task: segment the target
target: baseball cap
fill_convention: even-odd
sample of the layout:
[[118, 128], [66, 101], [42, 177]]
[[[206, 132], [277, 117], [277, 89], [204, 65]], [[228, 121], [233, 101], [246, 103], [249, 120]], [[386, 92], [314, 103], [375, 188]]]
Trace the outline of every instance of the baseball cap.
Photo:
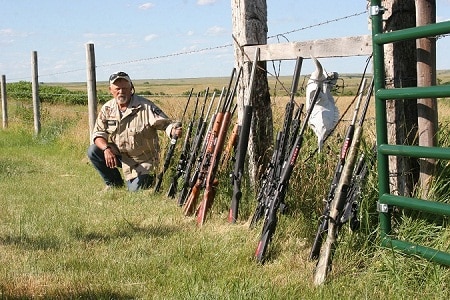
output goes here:
[[109, 83], [112, 84], [117, 80], [120, 79], [124, 79], [129, 82], [131, 83], [131, 80], [128, 74], [124, 72], [115, 72], [117, 73], [113, 73], [109, 78]]

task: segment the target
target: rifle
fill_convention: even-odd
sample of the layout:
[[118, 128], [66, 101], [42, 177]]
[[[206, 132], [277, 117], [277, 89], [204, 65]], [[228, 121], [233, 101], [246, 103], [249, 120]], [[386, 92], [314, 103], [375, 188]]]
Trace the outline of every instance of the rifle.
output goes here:
[[[170, 165], [174, 152], [176, 144], [178, 139], [178, 135], [175, 134], [171, 139], [169, 148], [166, 154], [165, 160], [164, 162], [162, 171], [156, 176], [155, 192], [159, 192], [161, 186], [164, 173], [166, 172]], [[193, 90], [193, 88], [192, 88], [189, 95], [181, 120], [178, 124], [180, 127], [183, 122], [192, 94]]]
[[279, 182], [273, 194], [270, 198], [266, 209], [265, 210], [265, 218], [260, 239], [255, 254], [255, 256], [258, 262], [263, 263], [265, 259], [265, 254], [275, 232], [278, 219], [277, 218], [277, 212], [280, 206], [280, 204], [284, 202], [284, 198], [288, 187], [288, 183], [300, 151], [303, 141], [303, 136], [313, 109], [321, 91], [320, 87], [316, 89], [316, 90], [306, 115], [299, 133], [294, 143], [294, 147], [290, 151], [289, 158], [284, 162]]
[[361, 83], [358, 95], [358, 98], [355, 105], [354, 112], [351, 122], [347, 129], [346, 136], [342, 145], [340, 153], [338, 162], [335, 170], [330, 188], [325, 203], [322, 215], [320, 219], [314, 242], [310, 252], [309, 259], [314, 260], [318, 258], [320, 252], [320, 248], [323, 240], [323, 237], [328, 227], [328, 217], [330, 209], [330, 205], [335, 195], [335, 191], [340, 179], [344, 165], [345, 165], [347, 155], [354, 136], [355, 126], [364, 89], [365, 89], [366, 79], [365, 77]]
[[315, 271], [314, 278], [314, 284], [319, 285], [324, 282], [328, 273], [331, 268], [332, 258], [332, 253], [337, 239], [338, 231], [341, 225], [339, 223], [339, 217], [345, 204], [346, 198], [354, 168], [362, 134], [362, 127], [365, 117], [372, 92], [373, 88], [373, 79], [372, 79], [367, 96], [366, 102], [359, 121], [358, 126], [355, 130], [354, 136], [342, 174], [338, 184], [334, 198], [330, 206], [330, 210], [328, 220], [328, 228], [325, 243], [322, 245]]
[[[189, 155], [190, 141], [193, 129], [195, 116], [197, 111], [200, 93], [198, 93], [196, 98], [196, 102], [192, 116], [191, 120], [189, 122], [182, 149], [176, 169], [175, 173], [172, 177], [170, 185], [168, 191], [167, 196], [174, 199], [177, 192], [178, 180], [182, 175], [185, 169], [187, 164], [187, 160]], [[193, 91], [192, 87], [189, 98], [191, 97]], [[202, 110], [202, 112], [204, 108], [204, 104]]]
[[251, 220], [250, 225], [249, 224], [250, 229], [254, 228], [259, 220], [264, 214], [266, 206], [265, 200], [270, 196], [265, 192], [269, 191], [269, 185], [272, 181], [274, 177], [275, 166], [276, 164], [276, 159], [278, 155], [277, 151], [278, 152], [281, 135], [281, 131], [279, 131], [276, 136], [274, 150], [272, 154], [271, 159], [266, 168], [264, 173], [261, 178], [261, 185], [257, 197], [257, 206]]
[[235, 160], [235, 157], [232, 157], [232, 151], [236, 152], [236, 149], [241, 129], [241, 127], [238, 122], [236, 122], [228, 139], [226, 147], [224, 148], [223, 155], [220, 166], [220, 170], [226, 170], [227, 167], [230, 162]]
[[257, 222], [263, 215], [264, 210], [267, 208], [267, 199], [269, 199], [273, 193], [279, 181], [283, 164], [288, 154], [287, 150], [289, 147], [289, 137], [291, 128], [291, 124], [294, 111], [295, 102], [294, 100], [298, 85], [303, 58], [299, 56], [296, 61], [296, 64], [293, 76], [293, 81], [290, 94], [290, 100], [286, 105], [285, 112], [285, 116], [283, 124], [283, 129], [277, 135], [277, 141], [271, 161], [267, 167], [262, 179], [262, 184], [258, 192], [257, 199], [258, 203], [250, 224], [250, 228], [254, 227]]
[[[358, 159], [352, 175], [352, 178], [347, 192], [345, 205], [339, 217], [339, 223], [340, 227], [348, 221], [349, 221], [350, 229], [354, 231], [358, 230], [360, 226], [360, 222], [358, 216], [359, 205], [361, 194], [362, 189], [367, 177], [369, 169], [373, 164], [373, 159], [374, 155], [367, 157], [363, 152]], [[371, 154], [376, 154], [376, 143], [371, 150]]]
[[236, 92], [240, 77], [242, 73], [242, 68], [241, 66], [236, 78], [234, 87], [229, 96], [222, 109], [222, 119], [219, 124], [215, 120], [215, 125], [219, 125], [220, 127], [216, 138], [214, 135], [214, 144], [210, 164], [207, 173], [203, 198], [197, 210], [197, 223], [202, 226], [205, 221], [206, 216], [213, 203], [219, 182], [216, 178], [217, 172], [225, 142], [226, 137], [232, 116], [237, 106], [238, 105], [234, 105], [233, 110], [231, 107], [235, 93]]
[[[196, 169], [190, 183], [190, 189], [184, 205], [184, 216], [192, 215], [197, 204], [198, 198], [201, 190], [204, 186], [204, 181], [207, 175], [213, 153], [217, 135], [220, 129], [220, 125], [223, 119], [224, 112], [223, 108], [219, 113], [219, 109], [221, 105], [223, 92], [217, 107], [216, 112], [212, 117], [209, 125], [210, 129], [208, 131], [203, 147], [204, 148], [198, 160]], [[225, 101], [223, 106], [224, 108], [229, 95], [230, 89], [236, 70], [233, 68], [228, 87], [226, 91]]]
[[205, 92], [205, 98], [202, 107], [202, 109], [197, 128], [193, 143], [186, 166], [183, 172], [183, 185], [180, 191], [179, 198], [177, 202], [180, 207], [184, 204], [190, 186], [189, 182], [193, 168], [200, 150], [204, 135], [206, 131], [207, 124], [206, 119], [207, 121], [212, 106], [215, 98], [215, 94], [214, 92], [205, 118], [204, 113], [204, 109], [209, 89], [208, 87]]
[[239, 132], [239, 138], [236, 147], [236, 159], [234, 165], [233, 173], [230, 174], [231, 179], [231, 183], [233, 186], [233, 191], [229, 213], [228, 220], [231, 223], [235, 223], [238, 217], [238, 210], [240, 201], [242, 197], [241, 184], [244, 171], [244, 164], [249, 142], [249, 137], [253, 112], [252, 100], [254, 92], [254, 80], [260, 53], [260, 49], [258, 47], [255, 52], [255, 57], [253, 61], [249, 82], [247, 98], [247, 104], [244, 103], [242, 121]]

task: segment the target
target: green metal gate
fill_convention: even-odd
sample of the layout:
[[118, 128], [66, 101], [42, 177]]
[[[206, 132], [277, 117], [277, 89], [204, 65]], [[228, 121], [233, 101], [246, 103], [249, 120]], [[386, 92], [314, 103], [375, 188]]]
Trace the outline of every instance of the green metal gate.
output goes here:
[[385, 89], [384, 44], [427, 37], [450, 33], [450, 21], [384, 33], [382, 31], [382, 17], [384, 10], [380, 0], [371, 0], [370, 12], [372, 21], [372, 36], [374, 71], [374, 85], [376, 109], [377, 155], [379, 197], [378, 205], [382, 246], [397, 249], [407, 254], [416, 255], [441, 264], [450, 265], [450, 253], [439, 251], [435, 249], [400, 240], [391, 235], [391, 210], [392, 206], [421, 211], [439, 215], [450, 216], [450, 204], [425, 200], [417, 198], [400, 196], [390, 194], [389, 185], [389, 173], [388, 156], [399, 156], [419, 158], [432, 158], [450, 160], [450, 148], [397, 145], [388, 144], [387, 133], [386, 100], [407, 99], [450, 97], [450, 85], [425, 87], [414, 87], [389, 89]]

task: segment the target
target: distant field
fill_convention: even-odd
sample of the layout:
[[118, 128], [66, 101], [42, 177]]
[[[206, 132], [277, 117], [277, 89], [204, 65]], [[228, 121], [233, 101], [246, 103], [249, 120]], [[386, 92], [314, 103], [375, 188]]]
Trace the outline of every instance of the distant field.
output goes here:
[[[229, 77], [206, 77], [202, 78], [190, 78], [168, 79], [142, 79], [132, 80], [138, 93], [144, 91], [150, 91], [154, 94], [177, 95], [187, 92], [192, 88], [196, 91], [205, 90], [207, 87], [220, 89], [228, 84]], [[344, 87], [343, 93], [351, 93], [355, 94], [362, 74], [340, 74], [340, 79], [337, 84], [341, 87], [340, 93]], [[267, 76], [272, 95], [275, 89], [282, 91], [280, 82], [289, 89], [292, 81], [292, 76], [282, 76], [277, 79], [273, 76]], [[71, 90], [86, 90], [86, 82], [77, 82], [75, 83], [45, 83], [51, 85], [61, 85]], [[438, 70], [437, 77], [438, 84], [450, 84], [450, 70]], [[306, 86], [307, 76], [301, 76], [299, 83], [299, 92]], [[98, 81], [97, 88], [103, 91], [107, 91], [107, 81]]]

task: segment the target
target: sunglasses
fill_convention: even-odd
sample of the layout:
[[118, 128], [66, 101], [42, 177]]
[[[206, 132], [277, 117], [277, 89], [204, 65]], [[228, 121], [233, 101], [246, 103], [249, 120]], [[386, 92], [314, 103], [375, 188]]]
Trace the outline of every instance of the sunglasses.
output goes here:
[[110, 82], [112, 82], [119, 77], [128, 77], [129, 79], [129, 75], [127, 73], [123, 72], [118, 72], [113, 74], [112, 74], [109, 79]]

